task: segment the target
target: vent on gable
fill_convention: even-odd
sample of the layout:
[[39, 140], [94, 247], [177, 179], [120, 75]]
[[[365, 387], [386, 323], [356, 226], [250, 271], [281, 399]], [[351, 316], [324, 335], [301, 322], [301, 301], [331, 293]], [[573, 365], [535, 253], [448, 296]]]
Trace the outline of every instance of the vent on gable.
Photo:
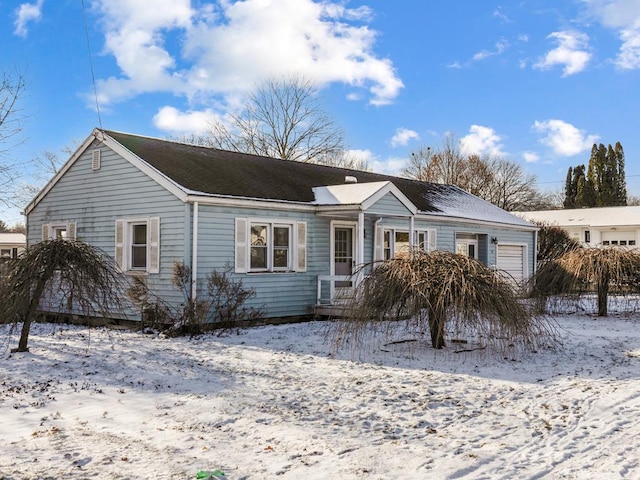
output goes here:
[[99, 170], [101, 167], [101, 150], [97, 149], [92, 151], [92, 170], [95, 171]]

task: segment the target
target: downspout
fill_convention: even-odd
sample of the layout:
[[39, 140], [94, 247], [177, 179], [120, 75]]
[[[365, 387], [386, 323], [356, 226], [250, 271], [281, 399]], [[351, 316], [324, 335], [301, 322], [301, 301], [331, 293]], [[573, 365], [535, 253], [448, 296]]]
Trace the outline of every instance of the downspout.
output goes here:
[[415, 245], [414, 230], [415, 226], [415, 221], [414, 216], [411, 216], [410, 219], [409, 239], [409, 244], [411, 248]]
[[362, 267], [364, 263], [364, 212], [360, 211], [358, 214], [357, 243], [357, 264], [358, 274], [356, 280], [356, 285], [359, 284], [363, 274]]
[[197, 300], [197, 276], [198, 254], [198, 202], [193, 202], [193, 215], [192, 238], [192, 251], [191, 272], [192, 276], [191, 281], [191, 297], [194, 302]]

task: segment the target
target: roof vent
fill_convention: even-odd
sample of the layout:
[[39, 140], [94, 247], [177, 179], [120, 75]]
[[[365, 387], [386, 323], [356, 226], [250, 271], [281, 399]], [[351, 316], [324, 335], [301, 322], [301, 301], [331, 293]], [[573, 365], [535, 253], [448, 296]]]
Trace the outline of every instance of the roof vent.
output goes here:
[[345, 184], [354, 184], [358, 182], [357, 178], [354, 176], [345, 176], [345, 181], [344, 179]]

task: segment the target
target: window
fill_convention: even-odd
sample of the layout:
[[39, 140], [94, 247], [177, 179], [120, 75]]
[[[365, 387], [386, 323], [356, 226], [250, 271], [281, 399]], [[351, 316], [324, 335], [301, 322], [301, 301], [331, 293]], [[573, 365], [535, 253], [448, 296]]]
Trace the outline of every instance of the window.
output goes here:
[[12, 253], [11, 249], [6, 249], [2, 248], [4, 249], [0, 249], [0, 258], [10, 258], [12, 257]]
[[[402, 255], [407, 253], [411, 247], [409, 231], [400, 229], [397, 230], [392, 228], [385, 229], [378, 221], [375, 226], [374, 251], [374, 261], [388, 260]], [[418, 247], [425, 251], [433, 251], [436, 247], [436, 229], [413, 230], [413, 246]]]
[[123, 271], [146, 273], [159, 273], [159, 238], [160, 234], [159, 217], [148, 217], [146, 218], [124, 219], [116, 220], [115, 242], [116, 246], [115, 259], [119, 268]]
[[42, 225], [42, 240], [64, 239], [68, 239], [72, 240], [76, 238], [76, 222], [57, 222], [55, 223], [46, 223]]
[[243, 218], [235, 218], [236, 228], [235, 243], [236, 255], [235, 262], [235, 272], [266, 272], [289, 271], [306, 271], [306, 222], [301, 222], [254, 220]]
[[251, 234], [250, 255], [250, 271], [275, 271], [292, 270], [290, 251], [291, 237], [291, 226], [278, 224], [266, 223], [251, 223], [250, 230]]
[[410, 247], [408, 231], [394, 230], [384, 230], [384, 238], [383, 243], [384, 259], [387, 260], [398, 257], [409, 252]]

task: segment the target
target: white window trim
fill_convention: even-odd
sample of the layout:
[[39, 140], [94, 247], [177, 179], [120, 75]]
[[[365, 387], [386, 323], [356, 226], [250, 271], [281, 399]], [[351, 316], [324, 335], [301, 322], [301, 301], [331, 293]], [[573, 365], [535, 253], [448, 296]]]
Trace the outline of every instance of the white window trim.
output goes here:
[[[235, 269], [236, 273], [268, 273], [301, 272], [306, 271], [306, 237], [307, 227], [306, 222], [301, 222], [289, 219], [275, 218], [237, 217], [235, 221]], [[251, 268], [251, 229], [252, 225], [267, 225], [267, 268]], [[289, 241], [286, 267], [274, 267], [274, 228], [287, 228], [289, 232]]]
[[76, 234], [77, 226], [76, 222], [71, 221], [69, 222], [59, 222], [43, 223], [42, 228], [42, 240], [51, 240], [56, 239], [56, 231], [64, 229], [67, 233], [66, 239], [71, 240], [76, 240]]
[[[391, 258], [395, 258], [395, 249], [396, 233], [408, 233], [410, 229], [399, 227], [386, 227], [376, 223], [375, 230], [375, 243], [374, 250], [375, 256], [374, 261], [379, 261], [384, 260], [385, 249], [384, 246], [384, 238], [386, 233], [390, 232], [390, 246]], [[418, 235], [423, 233], [426, 237], [426, 241], [424, 247], [425, 252], [430, 252], [436, 249], [436, 242], [437, 230], [434, 228], [413, 228], [413, 239], [409, 238], [409, 246], [418, 246]]]
[[[160, 217], [131, 217], [116, 220], [115, 232], [115, 257], [116, 263], [120, 270], [127, 273], [136, 274], [148, 274], [159, 273], [160, 257]], [[133, 225], [146, 224], [147, 228], [146, 249], [146, 268], [134, 268], [131, 266], [132, 258], [132, 237]]]

